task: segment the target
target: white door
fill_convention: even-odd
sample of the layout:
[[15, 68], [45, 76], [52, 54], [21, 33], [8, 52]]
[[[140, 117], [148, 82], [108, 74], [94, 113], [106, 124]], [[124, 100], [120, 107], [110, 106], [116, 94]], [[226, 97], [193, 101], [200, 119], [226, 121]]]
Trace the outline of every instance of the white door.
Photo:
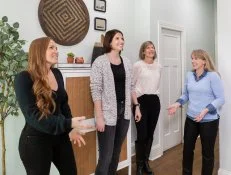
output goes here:
[[164, 134], [163, 143], [163, 151], [164, 151], [180, 143], [181, 143], [182, 135], [181, 136], [182, 130], [181, 123], [182, 117], [181, 110], [178, 110], [174, 116], [168, 116], [168, 111], [166, 110], [169, 105], [177, 100], [181, 94], [182, 70], [182, 54], [181, 49], [182, 45], [181, 41], [182, 33], [181, 31], [173, 30], [165, 28], [161, 28], [159, 44], [160, 44], [159, 52], [159, 56], [160, 62], [163, 68], [161, 78], [161, 94], [162, 108], [161, 112], [163, 119], [163, 136]]

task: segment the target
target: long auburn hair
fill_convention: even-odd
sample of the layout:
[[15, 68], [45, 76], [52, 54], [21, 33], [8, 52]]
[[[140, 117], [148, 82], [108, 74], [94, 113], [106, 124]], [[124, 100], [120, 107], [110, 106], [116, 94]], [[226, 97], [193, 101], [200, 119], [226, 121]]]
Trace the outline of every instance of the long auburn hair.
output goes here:
[[51, 38], [47, 37], [44, 37], [33, 40], [32, 42], [29, 49], [28, 62], [28, 67], [27, 69], [33, 81], [33, 91], [35, 95], [36, 99], [36, 104], [38, 108], [41, 113], [40, 119], [54, 113], [56, 106], [56, 105], [52, 97], [52, 90], [49, 84], [48, 83], [48, 76], [47, 78], [48, 72], [46, 58], [46, 52]]
[[197, 58], [198, 58], [205, 61], [205, 65], [204, 69], [207, 71], [212, 72], [217, 72], [214, 65], [213, 61], [207, 52], [201, 49], [196, 49], [198, 50], [193, 50], [191, 56], [193, 55], [194, 56]]

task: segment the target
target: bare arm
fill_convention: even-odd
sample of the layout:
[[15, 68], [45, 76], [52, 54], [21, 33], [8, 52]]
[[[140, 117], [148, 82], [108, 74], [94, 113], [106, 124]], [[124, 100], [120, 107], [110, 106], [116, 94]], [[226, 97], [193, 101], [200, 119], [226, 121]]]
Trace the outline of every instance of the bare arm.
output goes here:
[[102, 110], [102, 104], [101, 100], [96, 100], [98, 101], [94, 101], [95, 115], [96, 123], [96, 127], [98, 131], [103, 132], [104, 132], [105, 126], [105, 122]]
[[140, 104], [138, 103], [137, 96], [135, 91], [133, 91], [132, 94], [132, 100], [134, 105], [135, 111], [134, 118], [135, 116], [135, 121], [138, 122], [141, 120], [141, 115], [142, 117], [140, 110]]

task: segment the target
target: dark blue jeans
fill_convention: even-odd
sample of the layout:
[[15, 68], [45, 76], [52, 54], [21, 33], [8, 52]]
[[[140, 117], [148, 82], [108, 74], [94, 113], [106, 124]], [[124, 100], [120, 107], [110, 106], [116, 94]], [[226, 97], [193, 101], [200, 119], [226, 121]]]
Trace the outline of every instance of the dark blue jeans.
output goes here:
[[127, 134], [128, 129], [129, 127], [129, 123], [130, 121], [125, 119], [122, 117], [117, 120], [117, 122], [116, 126], [111, 126], [105, 125], [105, 131], [103, 132], [98, 132], [98, 138], [99, 152], [99, 156], [98, 163], [96, 168], [95, 175], [115, 175], [118, 165], [121, 150], [122, 144]]
[[201, 142], [202, 146], [202, 168], [201, 175], [212, 175], [214, 166], [214, 148], [218, 129], [219, 121], [218, 119], [210, 122], [199, 123], [192, 120], [187, 117], [185, 123], [184, 134], [184, 138], [183, 159], [183, 170], [182, 174], [185, 175], [192, 175], [193, 162], [195, 145], [198, 136], [200, 135]]

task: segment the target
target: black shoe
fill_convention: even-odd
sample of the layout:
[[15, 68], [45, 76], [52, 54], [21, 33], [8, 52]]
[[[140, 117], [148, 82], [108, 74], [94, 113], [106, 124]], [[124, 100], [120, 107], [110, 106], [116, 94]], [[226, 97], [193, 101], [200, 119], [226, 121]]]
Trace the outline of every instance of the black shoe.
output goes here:
[[143, 162], [136, 162], [137, 166], [136, 173], [136, 175], [143, 175]]
[[146, 161], [148, 160], [144, 161], [144, 165], [143, 168], [144, 172], [148, 174], [149, 175], [154, 175], [154, 173], [153, 173], [151, 168], [150, 167], [148, 161]]

